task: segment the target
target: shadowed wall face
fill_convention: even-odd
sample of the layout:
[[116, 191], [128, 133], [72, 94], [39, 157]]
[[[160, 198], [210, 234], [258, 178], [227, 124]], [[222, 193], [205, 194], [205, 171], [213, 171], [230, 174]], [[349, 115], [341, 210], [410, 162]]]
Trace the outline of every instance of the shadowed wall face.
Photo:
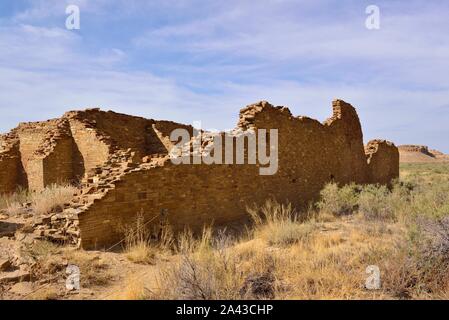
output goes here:
[[19, 147], [17, 140], [13, 141], [15, 142], [11, 142], [7, 149], [3, 149], [0, 153], [0, 194], [12, 192], [20, 186], [26, 186], [24, 174], [25, 174], [21, 161]]

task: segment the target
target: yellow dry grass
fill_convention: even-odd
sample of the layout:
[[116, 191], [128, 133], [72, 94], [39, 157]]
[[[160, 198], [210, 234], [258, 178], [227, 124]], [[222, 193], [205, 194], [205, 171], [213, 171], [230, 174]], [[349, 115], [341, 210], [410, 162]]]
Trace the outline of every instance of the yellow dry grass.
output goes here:
[[75, 187], [69, 184], [58, 185], [53, 184], [38, 192], [31, 192], [25, 189], [18, 189], [15, 193], [0, 195], [0, 209], [5, 209], [10, 216], [15, 216], [26, 211], [24, 205], [27, 203], [31, 203], [31, 210], [37, 215], [45, 214], [59, 206], [61, 207], [72, 199], [76, 191]]
[[[263, 206], [249, 209], [254, 222], [247, 235], [239, 239], [229, 239], [225, 245], [217, 245], [216, 235], [208, 228], [198, 240], [188, 233], [183, 235], [182, 247], [187, 248], [175, 256], [170, 268], [161, 269], [157, 288], [154, 292], [153, 298], [224, 299], [265, 298], [288, 299], [424, 299], [449, 297], [446, 275], [447, 259], [436, 250], [428, 250], [429, 236], [422, 228], [428, 226], [437, 229], [447, 210], [449, 166], [409, 165], [402, 168], [402, 182], [395, 185], [391, 190], [374, 186], [351, 186], [341, 189], [330, 186], [323, 195], [321, 211], [298, 213], [290, 206], [269, 199]], [[381, 287], [376, 290], [366, 288], [368, 266], [379, 266]], [[259, 279], [258, 290], [248, 290], [248, 280]], [[445, 245], [430, 232], [430, 243], [434, 242], [440, 248]], [[266, 296], [260, 296], [260, 290], [265, 290]], [[419, 219], [429, 219], [424, 225]], [[431, 256], [423, 255], [427, 250]], [[274, 294], [269, 291], [272, 286]]]
[[64, 185], [53, 185], [49, 186], [40, 192], [33, 193], [31, 197], [32, 208], [35, 214], [40, 215], [45, 214], [49, 212], [59, 206], [62, 207], [66, 203], [70, 202], [74, 195], [76, 188], [71, 185], [68, 184]]

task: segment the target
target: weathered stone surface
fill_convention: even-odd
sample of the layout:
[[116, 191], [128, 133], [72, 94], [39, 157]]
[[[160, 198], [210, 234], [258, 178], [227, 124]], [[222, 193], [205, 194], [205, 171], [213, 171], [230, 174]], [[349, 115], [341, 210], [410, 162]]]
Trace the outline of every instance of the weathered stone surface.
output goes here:
[[11, 267], [11, 263], [9, 259], [4, 258], [0, 258], [0, 271], [6, 271]]

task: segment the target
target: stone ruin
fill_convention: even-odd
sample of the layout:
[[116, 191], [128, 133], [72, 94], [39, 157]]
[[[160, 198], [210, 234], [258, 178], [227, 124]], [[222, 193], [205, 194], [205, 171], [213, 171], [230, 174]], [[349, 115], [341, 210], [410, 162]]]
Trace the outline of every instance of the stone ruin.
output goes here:
[[[190, 126], [167, 121], [160, 121], [95, 109], [68, 112], [60, 118], [43, 122], [22, 123], [10, 132], [0, 137], [0, 193], [14, 192], [19, 186], [38, 191], [51, 184], [69, 182], [80, 186], [71, 202], [41, 218], [34, 224], [36, 236], [55, 241], [76, 244], [86, 249], [108, 248], [122, 239], [124, 227], [132, 222], [140, 212], [154, 227], [168, 223], [175, 232], [187, 228], [197, 230], [205, 224], [228, 225], [245, 219], [247, 205], [264, 203], [267, 198], [275, 198], [281, 202], [290, 202], [298, 208], [318, 199], [320, 191], [327, 182], [334, 181], [340, 184], [355, 183], [363, 184], [374, 183], [387, 184], [399, 176], [399, 153], [394, 144], [383, 140], [373, 140], [364, 147], [361, 125], [355, 109], [349, 104], [337, 99], [333, 104], [333, 116], [323, 123], [307, 117], [294, 117], [286, 107], [275, 107], [264, 101], [251, 105], [241, 110], [238, 125], [230, 136], [244, 133], [255, 134], [260, 129], [278, 129], [278, 169], [275, 175], [259, 175], [260, 164], [173, 164], [169, 154], [175, 142], [170, 141], [170, 133], [177, 128], [186, 129], [193, 137], [194, 129]], [[213, 143], [208, 132], [202, 132], [204, 145]]]

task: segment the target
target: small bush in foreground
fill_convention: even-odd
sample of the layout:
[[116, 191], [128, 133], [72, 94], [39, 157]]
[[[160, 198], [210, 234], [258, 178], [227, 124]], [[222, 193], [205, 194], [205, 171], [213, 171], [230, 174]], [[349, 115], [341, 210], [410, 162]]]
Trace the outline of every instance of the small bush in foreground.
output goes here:
[[318, 208], [324, 213], [331, 214], [338, 216], [348, 215], [354, 213], [357, 207], [359, 187], [353, 184], [344, 186], [340, 188], [337, 184], [333, 183], [328, 183], [323, 189], [320, 194], [321, 200], [317, 204]]
[[364, 187], [363, 188], [358, 199], [358, 204], [359, 210], [367, 220], [395, 220], [395, 208], [391, 201], [392, 196], [390, 190], [385, 186], [369, 185]]

